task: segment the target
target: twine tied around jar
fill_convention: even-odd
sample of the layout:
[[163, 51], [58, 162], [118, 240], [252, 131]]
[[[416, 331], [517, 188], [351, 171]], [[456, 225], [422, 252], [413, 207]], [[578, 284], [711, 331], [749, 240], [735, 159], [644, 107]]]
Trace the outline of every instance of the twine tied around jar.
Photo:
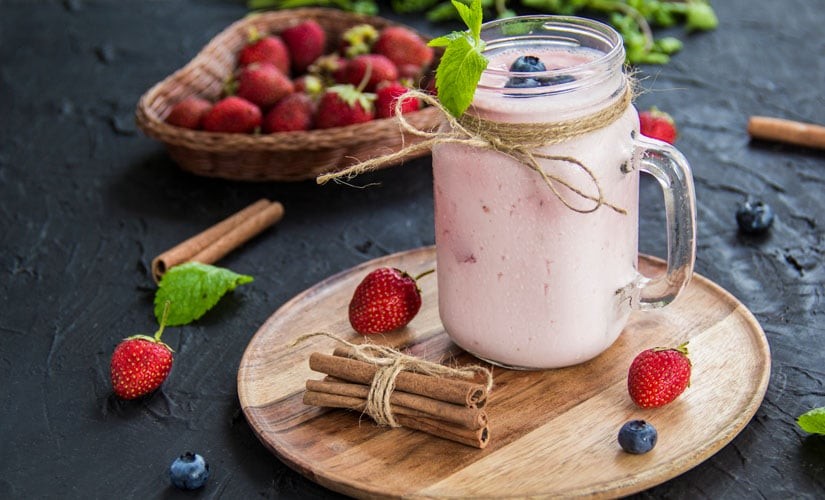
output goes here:
[[315, 332], [302, 335], [290, 342], [289, 347], [293, 347], [310, 338], [324, 336], [334, 340], [350, 349], [350, 357], [365, 362], [378, 368], [370, 385], [364, 413], [368, 414], [379, 426], [402, 427], [393, 416], [390, 399], [395, 388], [395, 380], [402, 370], [426, 375], [473, 380], [480, 376], [484, 378], [487, 391], [492, 389], [493, 381], [492, 372], [487, 368], [476, 365], [470, 365], [459, 368], [450, 367], [405, 354], [391, 347], [371, 343], [355, 344], [333, 334], [325, 332]]
[[[397, 99], [395, 109], [400, 126], [405, 131], [425, 140], [404, 147], [397, 152], [363, 161], [342, 170], [317, 176], [317, 184], [323, 184], [331, 180], [350, 179], [360, 174], [399, 162], [408, 156], [429, 149], [438, 144], [456, 144], [499, 152], [514, 159], [537, 173], [560, 201], [571, 210], [581, 213], [592, 213], [602, 206], [606, 206], [621, 214], [626, 214], [626, 210], [610, 203], [605, 198], [602, 186], [593, 171], [581, 161], [573, 157], [551, 155], [539, 152], [539, 148], [560, 143], [605, 127], [619, 118], [632, 103], [634, 93], [632, 82], [629, 78], [624, 94], [612, 104], [586, 117], [561, 122], [547, 123], [513, 123], [493, 121], [466, 114], [457, 119], [432, 95], [416, 89], [410, 90]], [[401, 108], [402, 102], [409, 98], [418, 98], [422, 103], [438, 108], [449, 126], [448, 130], [427, 131], [416, 128], [407, 121]], [[559, 176], [545, 172], [538, 163], [540, 159], [565, 162], [575, 166], [589, 177], [597, 191], [596, 195], [589, 194]], [[581, 198], [594, 203], [586, 209], [575, 206], [561, 194], [556, 184], [562, 185]]]

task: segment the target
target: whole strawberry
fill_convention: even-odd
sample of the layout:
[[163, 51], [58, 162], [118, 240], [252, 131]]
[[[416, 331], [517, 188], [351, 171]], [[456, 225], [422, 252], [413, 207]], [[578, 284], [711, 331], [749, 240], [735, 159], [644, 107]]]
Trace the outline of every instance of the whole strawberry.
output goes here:
[[653, 107], [647, 110], [639, 112], [640, 126], [640, 130], [641, 134], [652, 138], [661, 140], [668, 143], [673, 144], [677, 137], [677, 131], [675, 123], [672, 117], [667, 113], [662, 111], [655, 107]]
[[173, 361], [173, 352], [171, 348], [160, 340], [168, 312], [168, 302], [160, 325], [154, 336], [137, 335], [126, 338], [116, 347], [112, 355], [110, 366], [110, 375], [112, 386], [116, 395], [124, 399], [134, 399], [150, 393], [157, 389], [167, 377], [172, 367]]
[[394, 26], [382, 29], [379, 36], [372, 48], [372, 52], [386, 56], [398, 67], [406, 65], [412, 65], [420, 68], [428, 66], [433, 60], [434, 52], [418, 34], [404, 27]]
[[294, 91], [294, 86], [291, 80], [281, 71], [273, 65], [265, 63], [254, 63], [241, 69], [237, 77], [236, 95], [245, 99], [262, 108], [268, 108]]
[[289, 74], [291, 64], [290, 59], [289, 49], [281, 38], [275, 35], [269, 36], [262, 36], [257, 30], [252, 29], [249, 34], [248, 43], [239, 51], [238, 58], [238, 65], [242, 67], [254, 63], [268, 63], [275, 66], [285, 74]]
[[[377, 118], [386, 118], [396, 115], [396, 108], [398, 99], [410, 89], [398, 82], [389, 82], [379, 86], [376, 92], [376, 101], [375, 105]], [[401, 101], [400, 112], [405, 113], [416, 111], [420, 108], [420, 100], [416, 97], [405, 98]]]
[[628, 391], [632, 400], [641, 408], [651, 408], [660, 407], [673, 401], [689, 386], [691, 373], [691, 363], [688, 357], [687, 342], [676, 348], [654, 348], [646, 350], [637, 355], [633, 361], [628, 372]]
[[336, 85], [327, 89], [320, 100], [316, 113], [315, 122], [316, 128], [323, 129], [367, 122], [374, 118], [374, 94], [363, 93], [351, 85]]
[[267, 133], [308, 130], [312, 128], [314, 111], [314, 104], [311, 98], [306, 94], [302, 92], [296, 92], [282, 99], [266, 113], [263, 119], [263, 131]]
[[212, 106], [212, 103], [202, 98], [192, 96], [184, 99], [174, 105], [167, 116], [165, 121], [170, 124], [176, 126], [196, 130], [201, 128], [202, 119]]
[[280, 35], [289, 50], [292, 66], [296, 74], [304, 73], [310, 65], [319, 57], [324, 54], [327, 41], [326, 34], [323, 28], [314, 20], [307, 20], [295, 26], [283, 30]]
[[260, 108], [247, 100], [236, 96], [231, 96], [218, 101], [209, 111], [204, 117], [202, 124], [204, 130], [212, 132], [241, 133], [251, 133], [261, 125], [262, 115]]
[[381, 267], [369, 273], [356, 288], [349, 305], [349, 320], [355, 331], [364, 335], [389, 332], [404, 327], [413, 319], [420, 309], [421, 305], [421, 294], [416, 281], [423, 276], [432, 272], [432, 269], [414, 278], [397, 268]]
[[348, 83], [358, 87], [362, 87], [369, 92], [373, 92], [380, 83], [387, 81], [395, 81], [398, 77], [398, 70], [394, 63], [386, 57], [378, 54], [365, 54], [357, 56], [348, 62], [344, 71], [344, 83]]

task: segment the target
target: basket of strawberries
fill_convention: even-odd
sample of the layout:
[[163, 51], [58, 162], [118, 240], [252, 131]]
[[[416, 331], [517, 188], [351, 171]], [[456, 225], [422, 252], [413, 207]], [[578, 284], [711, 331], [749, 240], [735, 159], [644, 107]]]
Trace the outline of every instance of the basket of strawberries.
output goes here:
[[[415, 135], [403, 135], [395, 115], [396, 101], [409, 88], [430, 88], [438, 54], [425, 44], [428, 38], [410, 28], [380, 17], [360, 15], [334, 9], [308, 8], [261, 13], [239, 20], [214, 37], [188, 64], [148, 90], [139, 100], [135, 120], [146, 134], [164, 143], [170, 155], [183, 169], [199, 175], [236, 180], [261, 181], [301, 181], [340, 169], [364, 160], [394, 152], [421, 139]], [[422, 106], [417, 99], [405, 99], [401, 108], [408, 123], [421, 130], [432, 130], [441, 122], [437, 109]]]

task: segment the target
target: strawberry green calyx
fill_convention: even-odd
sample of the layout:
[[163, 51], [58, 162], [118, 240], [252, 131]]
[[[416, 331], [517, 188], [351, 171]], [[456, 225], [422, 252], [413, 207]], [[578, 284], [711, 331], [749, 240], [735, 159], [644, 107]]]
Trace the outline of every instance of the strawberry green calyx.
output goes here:
[[365, 110], [370, 112], [373, 108], [373, 104], [376, 98], [376, 95], [372, 93], [362, 92], [352, 84], [343, 84], [330, 87], [328, 91], [336, 93], [340, 98], [343, 101], [351, 108], [355, 107], [356, 103], [360, 105]]
[[344, 32], [342, 38], [346, 44], [344, 51], [345, 56], [349, 58], [353, 58], [358, 55], [369, 53], [373, 44], [379, 38], [379, 33], [374, 26], [367, 24], [361, 24], [355, 26]]
[[247, 42], [251, 44], [260, 40], [264, 37], [259, 30], [255, 26], [251, 26], [247, 31]]
[[140, 334], [128, 337], [123, 340], [143, 340], [159, 344], [167, 348], [171, 352], [175, 351], [165, 343], [161, 341], [161, 337], [165, 328], [171, 303], [170, 301], [165, 301], [162, 316], [158, 330], [151, 336]]
[[480, 78], [489, 61], [483, 54], [485, 44], [480, 35], [483, 18], [482, 0], [472, 0], [469, 5], [457, 0], [452, 0], [453, 5], [468, 28], [466, 31], [456, 32], [431, 40], [428, 45], [432, 47], [445, 47], [444, 53], [436, 70], [436, 86], [439, 99], [444, 107], [455, 117], [460, 117], [470, 105]]
[[419, 279], [435, 272], [435, 268], [431, 268], [417, 275], [413, 278], [416, 281], [420, 280]]

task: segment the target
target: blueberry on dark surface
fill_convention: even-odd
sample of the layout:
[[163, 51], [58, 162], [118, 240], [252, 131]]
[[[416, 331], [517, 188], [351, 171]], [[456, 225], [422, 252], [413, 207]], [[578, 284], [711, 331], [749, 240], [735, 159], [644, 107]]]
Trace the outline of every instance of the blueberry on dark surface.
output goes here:
[[[506, 88], [527, 88], [554, 85], [575, 81], [575, 78], [569, 75], [559, 75], [550, 77], [540, 77], [536, 78], [530, 77], [511, 77], [506, 84]], [[533, 72], [542, 72], [546, 71], [546, 67], [542, 61], [536, 56], [526, 55], [518, 58], [512, 63], [509, 69], [512, 72], [526, 73]]]
[[633, 420], [625, 423], [621, 428], [618, 434], [618, 441], [623, 450], [632, 454], [643, 454], [648, 452], [655, 447], [657, 440], [657, 432], [654, 426], [643, 420]]
[[736, 212], [736, 220], [741, 232], [749, 234], [761, 234], [768, 230], [772, 224], [774, 219], [774, 212], [770, 205], [758, 200], [749, 199], [739, 206]]
[[170, 466], [169, 472], [171, 481], [175, 487], [186, 490], [192, 490], [200, 488], [204, 485], [209, 476], [209, 466], [201, 455], [187, 452], [174, 460]]

